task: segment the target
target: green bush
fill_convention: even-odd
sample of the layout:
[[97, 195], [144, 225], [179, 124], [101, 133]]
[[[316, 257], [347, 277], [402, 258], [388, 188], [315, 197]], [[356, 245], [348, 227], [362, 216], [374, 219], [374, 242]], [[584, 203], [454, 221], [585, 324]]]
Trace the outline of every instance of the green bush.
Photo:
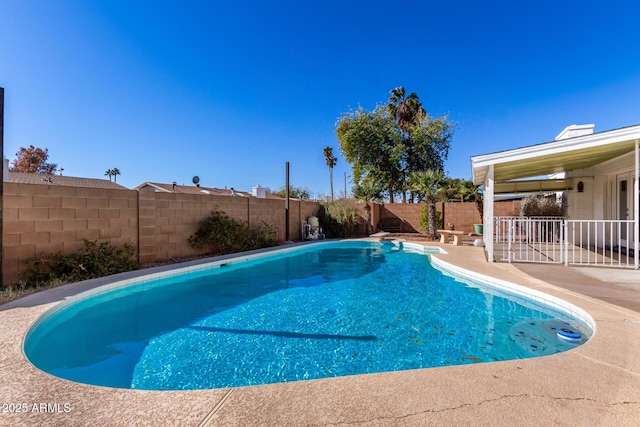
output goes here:
[[[428, 233], [429, 226], [428, 217], [428, 204], [424, 204], [420, 210], [419, 227], [423, 233]], [[435, 214], [436, 224], [436, 229], [443, 229], [444, 227], [443, 222], [442, 215], [441, 211], [436, 210]]]
[[318, 214], [319, 220], [325, 234], [329, 237], [350, 237], [355, 235], [362, 220], [355, 209], [354, 202], [346, 199], [339, 200], [321, 205]]
[[278, 245], [275, 228], [265, 223], [254, 229], [250, 229], [247, 224], [228, 216], [223, 211], [213, 211], [211, 215], [200, 222], [200, 226], [196, 232], [188, 238], [188, 242], [193, 249], [204, 250], [209, 254], [215, 256], [244, 251], [274, 246]]
[[23, 276], [27, 287], [41, 286], [56, 282], [63, 283], [75, 282], [138, 269], [139, 265], [135, 257], [135, 248], [127, 243], [121, 248], [113, 247], [108, 241], [102, 242], [84, 240], [85, 247], [75, 252], [67, 254], [60, 252], [52, 254], [37, 256], [27, 261], [28, 268]]

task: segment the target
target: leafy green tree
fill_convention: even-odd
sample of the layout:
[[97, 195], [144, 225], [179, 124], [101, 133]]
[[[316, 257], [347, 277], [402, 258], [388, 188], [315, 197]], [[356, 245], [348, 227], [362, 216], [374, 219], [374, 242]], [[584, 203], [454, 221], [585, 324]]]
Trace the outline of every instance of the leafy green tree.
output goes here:
[[404, 152], [401, 135], [398, 131], [397, 125], [383, 107], [379, 106], [374, 110], [370, 112], [360, 108], [345, 113], [339, 120], [336, 131], [341, 151], [348, 162], [352, 164], [352, 171], [353, 181], [357, 185], [365, 178], [375, 181], [385, 190], [385, 195], [389, 197], [390, 202], [394, 203], [394, 195], [401, 190], [402, 162], [402, 156]]
[[340, 144], [340, 148], [347, 161], [352, 164], [354, 183], [357, 184], [366, 177], [370, 177], [381, 184], [392, 204], [396, 193], [400, 193], [406, 202], [406, 192], [409, 188], [408, 177], [413, 172], [431, 169], [442, 169], [447, 158], [454, 127], [448, 120], [447, 116], [432, 118], [425, 111], [417, 95], [413, 92], [407, 96], [403, 86], [391, 90], [391, 95], [385, 107], [379, 105], [371, 112], [365, 110], [361, 107], [344, 114], [337, 123], [336, 134]]
[[28, 148], [20, 147], [19, 151], [16, 154], [16, 159], [13, 160], [11, 170], [16, 172], [37, 173], [45, 173], [52, 174], [56, 172], [58, 165], [53, 163], [48, 163], [47, 161], [49, 157], [48, 150], [35, 147], [31, 144]]
[[412, 172], [409, 179], [410, 189], [419, 195], [419, 198], [425, 200], [428, 206], [428, 234], [432, 239], [436, 239], [436, 210], [435, 203], [445, 197], [446, 193], [445, 180], [444, 173], [440, 170], [429, 169], [425, 171]]
[[430, 169], [437, 170], [444, 170], [444, 163], [447, 158], [450, 147], [450, 142], [453, 136], [454, 126], [448, 122], [448, 116], [433, 118], [427, 115], [421, 117], [418, 123], [409, 130], [409, 134], [404, 143], [406, 147], [406, 154], [405, 171], [404, 176], [408, 177], [412, 172], [423, 171]]
[[328, 146], [323, 149], [323, 155], [325, 156], [325, 160], [330, 172], [330, 183], [331, 197], [331, 201], [334, 201], [334, 197], [333, 176], [333, 169], [337, 162], [337, 158], [333, 154], [333, 149]]
[[[289, 188], [289, 195], [291, 198], [306, 199], [311, 199], [311, 192], [308, 188], [304, 187], [298, 187], [290, 185]], [[286, 189], [284, 185], [277, 191], [271, 194], [284, 198], [286, 197]]]

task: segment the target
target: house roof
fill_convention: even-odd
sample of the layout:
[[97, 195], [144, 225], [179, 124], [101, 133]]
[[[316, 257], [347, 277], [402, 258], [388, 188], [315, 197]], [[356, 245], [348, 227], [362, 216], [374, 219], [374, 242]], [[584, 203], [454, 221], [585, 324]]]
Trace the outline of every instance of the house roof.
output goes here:
[[[640, 124], [632, 126], [565, 139], [499, 152], [471, 157], [473, 177], [473, 182], [477, 185], [485, 183], [491, 165], [494, 170], [494, 179], [496, 183], [553, 174], [591, 167], [633, 151], [635, 147], [636, 141], [640, 140]], [[540, 183], [540, 191], [554, 191], [566, 184], [555, 182], [549, 189]], [[511, 191], [513, 186], [503, 185], [501, 193]]]
[[109, 189], [128, 189], [128, 188], [111, 181], [102, 179], [86, 178], [46, 174], [9, 171], [6, 181], [13, 183], [36, 184], [83, 187]]
[[[239, 191], [232, 188], [228, 189], [222, 189], [210, 187], [178, 185], [179, 184], [170, 184], [160, 183], [146, 182], [134, 188], [136, 190], [147, 187], [152, 188], [157, 192], [192, 194], [206, 194], [220, 196], [247, 197], [252, 197], [251, 192]], [[283, 199], [272, 194], [266, 194], [264, 198], [273, 199]]]

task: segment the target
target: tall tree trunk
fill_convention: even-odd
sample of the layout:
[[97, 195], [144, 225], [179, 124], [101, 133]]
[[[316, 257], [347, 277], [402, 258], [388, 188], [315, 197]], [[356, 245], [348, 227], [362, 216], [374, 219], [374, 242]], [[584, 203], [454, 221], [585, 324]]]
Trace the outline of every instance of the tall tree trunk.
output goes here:
[[333, 168], [329, 168], [330, 170], [330, 183], [331, 197], [331, 201], [334, 201], [334, 195], [333, 178]]
[[364, 208], [365, 212], [365, 232], [367, 236], [368, 236], [372, 234], [371, 213], [371, 205], [367, 202]]
[[436, 216], [435, 214], [436, 210], [435, 201], [431, 200], [429, 201], [428, 202], [428, 213], [429, 231], [429, 235], [431, 239], [435, 240], [436, 238]]

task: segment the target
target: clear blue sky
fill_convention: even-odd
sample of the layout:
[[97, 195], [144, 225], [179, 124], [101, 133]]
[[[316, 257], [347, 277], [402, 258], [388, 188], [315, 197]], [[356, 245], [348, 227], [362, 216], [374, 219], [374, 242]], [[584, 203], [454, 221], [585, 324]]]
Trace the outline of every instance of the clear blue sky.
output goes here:
[[[553, 140], [566, 125], [592, 123], [601, 131], [640, 123], [640, 1], [404, 1], [354, 1], [296, 2], [240, 1], [0, 0], [0, 86], [5, 88], [5, 156], [12, 161], [21, 145], [48, 148], [51, 162], [59, 164], [69, 176], [104, 178], [105, 170], [117, 167], [122, 173], [117, 182], [131, 188], [146, 181], [187, 184], [198, 174], [202, 185], [250, 190], [256, 183], [275, 190], [284, 185], [286, 160], [291, 163], [291, 184], [328, 195], [330, 179], [321, 150], [329, 144], [339, 154], [334, 125], [341, 114], [360, 105], [369, 110], [386, 101], [393, 86], [405, 86], [408, 92], [417, 92], [430, 115], [447, 115], [457, 125], [445, 171], [452, 177], [471, 178], [470, 156]], [[335, 169], [336, 191], [344, 186], [344, 173], [350, 174], [349, 166], [340, 155]]]

